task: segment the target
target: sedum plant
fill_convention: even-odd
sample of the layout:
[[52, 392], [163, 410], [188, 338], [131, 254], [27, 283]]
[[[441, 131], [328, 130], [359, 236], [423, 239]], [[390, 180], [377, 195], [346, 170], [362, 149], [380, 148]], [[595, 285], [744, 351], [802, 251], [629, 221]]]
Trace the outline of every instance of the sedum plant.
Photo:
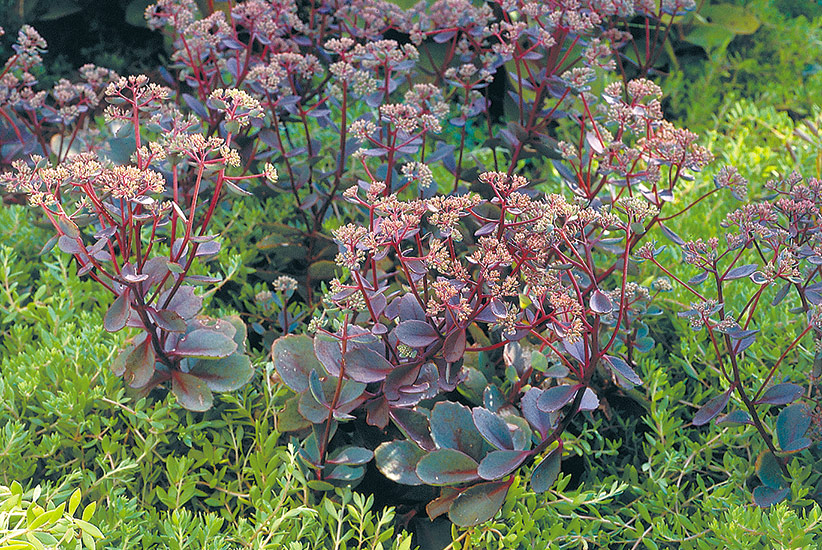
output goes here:
[[[254, 118], [262, 116], [258, 101], [239, 91], [215, 89], [209, 98], [222, 117], [222, 129], [212, 128], [174, 108], [170, 89], [149, 82], [146, 76], [113, 79], [105, 88], [105, 120], [121, 136], [129, 136], [132, 151], [127, 162], [118, 164], [98, 147], [71, 154], [51, 151], [50, 159], [40, 155], [13, 162], [14, 171], [0, 175], [8, 190], [25, 193], [30, 204], [40, 210], [58, 233], [49, 243], [77, 260], [77, 276], [89, 276], [115, 297], [105, 316], [102, 328], [113, 333], [128, 327], [141, 331], [111, 365], [129, 386], [143, 393], [168, 382], [182, 406], [200, 412], [212, 407], [212, 391], [228, 391], [241, 387], [254, 373], [245, 351], [246, 328], [237, 318], [213, 319], [198, 315], [203, 305], [194, 285], [211, 284], [220, 280], [196, 271], [197, 262], [211, 258], [220, 250], [219, 236], [207, 232], [216, 209], [224, 201], [226, 188], [243, 192], [237, 184], [247, 179], [276, 178], [276, 172], [269, 164], [263, 173], [250, 174], [242, 167], [234, 136]], [[19, 108], [33, 118], [44, 113]], [[85, 131], [83, 137], [93, 141], [101, 138]], [[21, 41], [18, 51], [33, 47]]]
[[[685, 241], [670, 230], [667, 235], [681, 248], [684, 263], [695, 267], [698, 274], [685, 281], [673, 274], [658, 258], [662, 251], [647, 243], [637, 252], [640, 258], [650, 261], [681, 284], [694, 298], [690, 309], [680, 312], [694, 330], [705, 331], [719, 371], [727, 386], [725, 390], [702, 405], [693, 418], [694, 425], [701, 426], [713, 420], [718, 424], [732, 426], [752, 425], [768, 450], [757, 459], [756, 470], [762, 485], [753, 490], [756, 504], [767, 506], [785, 499], [790, 493], [788, 464], [791, 458], [812, 445], [812, 437], [819, 425], [817, 380], [822, 370], [822, 354], [819, 350], [822, 333], [822, 283], [819, 279], [822, 251], [819, 236], [818, 212], [822, 204], [822, 184], [816, 179], [805, 180], [795, 172], [782, 180], [766, 182], [766, 198], [744, 204], [727, 215], [721, 226], [726, 230], [723, 243], [717, 238]], [[790, 339], [762, 377], [750, 381], [745, 364], [751, 360], [748, 350], [754, 345], [761, 328], [762, 309], [784, 306]], [[804, 340], [811, 347], [812, 365], [807, 387], [784, 380], [779, 374], [782, 366], [799, 360], [797, 352]], [[715, 177], [716, 188], [729, 187], [739, 199], [747, 196], [747, 182], [733, 167], [724, 167]], [[738, 395], [741, 406], [726, 413], [732, 394]], [[782, 405], [771, 426], [766, 420], [768, 410]]]

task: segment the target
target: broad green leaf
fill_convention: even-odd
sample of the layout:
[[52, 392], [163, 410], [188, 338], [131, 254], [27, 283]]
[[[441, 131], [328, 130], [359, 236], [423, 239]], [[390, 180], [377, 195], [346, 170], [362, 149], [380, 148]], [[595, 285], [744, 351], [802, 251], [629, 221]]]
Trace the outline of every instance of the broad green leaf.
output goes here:
[[176, 371], [172, 371], [172, 391], [177, 398], [181, 406], [188, 410], [198, 412], [202, 412], [211, 408], [213, 404], [213, 394], [204, 381], [195, 376], [189, 374]]
[[805, 443], [804, 436], [810, 425], [811, 420], [809, 408], [802, 404], [794, 404], [783, 409], [778, 415], [776, 425], [776, 432], [780, 447], [783, 451], [790, 452], [802, 450], [796, 447], [796, 442]]
[[420, 459], [426, 455], [425, 451], [409, 440], [396, 440], [380, 444], [374, 452], [376, 466], [385, 477], [397, 483], [408, 485], [420, 485], [424, 482], [416, 475], [416, 467]]
[[476, 427], [484, 439], [490, 444], [497, 449], [505, 449], [509, 450], [513, 449], [513, 443], [510, 432], [506, 423], [501, 417], [482, 407], [475, 407], [472, 411], [473, 420]]
[[190, 370], [189, 373], [203, 380], [212, 391], [221, 392], [234, 391], [247, 384], [255, 372], [248, 356], [235, 352], [227, 357], [214, 360], [199, 359]]
[[478, 465], [476, 461], [466, 454], [456, 450], [447, 448], [433, 451], [422, 457], [417, 464], [416, 471], [417, 476], [425, 483], [429, 485], [445, 485], [461, 483], [478, 479], [477, 469]]
[[439, 448], [447, 448], [461, 451], [478, 462], [486, 454], [487, 444], [474, 424], [472, 413], [468, 408], [460, 404], [448, 401], [436, 403], [432, 411], [430, 421], [431, 431], [433, 440]]
[[145, 386], [150, 380], [155, 370], [155, 352], [150, 337], [146, 337], [141, 343], [134, 347], [132, 351], [125, 359], [123, 376], [126, 383], [133, 388], [139, 388]]
[[326, 372], [316, 358], [313, 347], [312, 339], [305, 335], [289, 335], [277, 339], [273, 344], [271, 354], [276, 370], [285, 384], [296, 393], [300, 393], [308, 389], [308, 376], [312, 369], [322, 374]]
[[457, 497], [449, 510], [448, 516], [455, 525], [464, 528], [480, 524], [493, 518], [503, 505], [510, 485], [509, 481], [501, 481], [477, 484], [465, 490]]

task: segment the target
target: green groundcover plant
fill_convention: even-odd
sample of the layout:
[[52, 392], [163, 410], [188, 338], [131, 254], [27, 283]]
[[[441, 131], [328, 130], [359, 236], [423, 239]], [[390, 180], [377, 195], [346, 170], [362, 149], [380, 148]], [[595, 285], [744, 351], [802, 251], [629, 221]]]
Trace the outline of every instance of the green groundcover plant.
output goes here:
[[[200, 13], [193, 2], [166, 0], [146, 9], [148, 24], [167, 33], [173, 51], [161, 85], [144, 76], [121, 77], [103, 68], [82, 67], [83, 82], [60, 81], [50, 93], [37, 91], [33, 71], [46, 45], [33, 28], [24, 26], [2, 73], [2, 159], [14, 168], [1, 176], [9, 192], [24, 194], [57, 233], [49, 243], [74, 258], [77, 276], [92, 280], [113, 297], [98, 327], [112, 334], [131, 327], [138, 332], [109, 363], [139, 401], [169, 388], [183, 408], [201, 413], [215, 405], [214, 393], [241, 389], [255, 376], [242, 316], [204, 314], [199, 286], [231, 290], [204, 262], [225, 257], [218, 227], [246, 202], [255, 181], [293, 200], [293, 216], [262, 237], [289, 261], [271, 292], [257, 292], [254, 299], [277, 309], [280, 338], [273, 342], [267, 374], [292, 392], [269, 417], [279, 432], [293, 432], [292, 457], [305, 491], [343, 491], [363, 481], [372, 460], [381, 474], [399, 484], [441, 488], [425, 508], [431, 520], [444, 514], [460, 528], [483, 524], [503, 509], [525, 470], [533, 493], [549, 492], [580, 426], [612, 391], [630, 392], [644, 383], [637, 365], [659, 342], [653, 320], [677, 312], [696, 329], [705, 329], [723, 386], [696, 411], [692, 424], [751, 425], [766, 449], [756, 461], [755, 503], [767, 507], [791, 496], [791, 458], [798, 454], [813, 461], [817, 390], [782, 379], [782, 369], [803, 345], [819, 346], [820, 184], [793, 174], [767, 186], [767, 195], [748, 201], [746, 180], [732, 167], [717, 169], [711, 189], [685, 196], [681, 191], [713, 158], [695, 133], [664, 120], [661, 89], [647, 78], [676, 19], [695, 7], [689, 2], [437, 2], [403, 11], [385, 2], [244, 2]], [[790, 339], [760, 377], [745, 363], [754, 355], [764, 303], [796, 314]], [[719, 191], [743, 203], [724, 219], [725, 240], [677, 233], [668, 226], [702, 208]], [[181, 459], [168, 464], [169, 488], [155, 498], [174, 512], [199, 493], [183, 480], [192, 465]], [[664, 301], [674, 282], [693, 295], [691, 308], [671, 310]], [[690, 279], [653, 237], [674, 242], [673, 256], [699, 271]], [[819, 353], [803, 376], [818, 377]], [[734, 394], [742, 406], [723, 415]], [[304, 335], [298, 320], [312, 311]]]

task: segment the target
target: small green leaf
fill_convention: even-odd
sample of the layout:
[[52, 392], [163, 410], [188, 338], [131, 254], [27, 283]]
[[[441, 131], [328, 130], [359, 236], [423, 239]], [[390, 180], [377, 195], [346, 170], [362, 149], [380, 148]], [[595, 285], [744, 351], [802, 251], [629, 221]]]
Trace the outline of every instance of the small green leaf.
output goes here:
[[96, 538], [103, 538], [103, 533], [94, 525], [86, 521], [78, 519], [75, 519], [74, 522], [83, 532], [88, 533], [92, 536]]
[[77, 488], [72, 494], [69, 500], [68, 514], [73, 516], [81, 501], [81, 491]]
[[85, 521], [90, 521], [96, 509], [96, 502], [92, 502], [84, 508], [82, 515], [82, 519]]

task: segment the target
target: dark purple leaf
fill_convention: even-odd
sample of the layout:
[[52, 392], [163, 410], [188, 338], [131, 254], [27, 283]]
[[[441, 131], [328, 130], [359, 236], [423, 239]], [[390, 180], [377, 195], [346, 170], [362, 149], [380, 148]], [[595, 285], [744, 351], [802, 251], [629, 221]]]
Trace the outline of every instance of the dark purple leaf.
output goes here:
[[801, 437], [782, 447], [782, 451], [786, 453], [792, 453], [800, 451], [806, 449], [811, 446], [813, 442], [810, 438], [806, 437]]
[[341, 347], [339, 341], [335, 338], [317, 334], [313, 340], [314, 351], [318, 360], [322, 363], [328, 373], [334, 376], [339, 376], [339, 372], [342, 359]]
[[175, 312], [170, 310], [160, 310], [153, 313], [154, 319], [158, 326], [164, 330], [171, 332], [185, 332], [186, 328], [185, 320]]
[[775, 489], [781, 488], [785, 485], [781, 468], [777, 458], [770, 451], [763, 451], [758, 458], [756, 464], [756, 471], [759, 478], [765, 486]]
[[531, 475], [531, 488], [536, 493], [544, 493], [553, 485], [557, 478], [560, 471], [561, 463], [561, 451], [558, 449], [554, 449], [535, 467]]
[[456, 362], [463, 358], [466, 347], [466, 333], [465, 329], [457, 329], [448, 334], [443, 345], [443, 352], [445, 360], [449, 362]]
[[681, 246], [685, 244], [685, 241], [674, 232], [665, 226], [663, 223], [659, 222], [658, 224], [664, 235], [673, 242], [678, 245]]
[[[425, 313], [416, 298], [411, 293], [407, 293], [406, 295], [394, 301], [398, 303], [398, 313], [401, 321], [416, 320], [421, 321], [425, 319]], [[386, 312], [386, 316], [393, 317]]]
[[197, 329], [180, 338], [174, 349], [168, 351], [173, 355], [203, 359], [215, 359], [229, 356], [236, 351], [237, 345], [231, 338], [220, 332], [207, 329]]
[[776, 294], [771, 304], [772, 306], [776, 306], [785, 298], [789, 291], [791, 287], [791, 283], [787, 283], [780, 288], [780, 289]]
[[78, 239], [81, 235], [78, 227], [75, 222], [70, 219], [64, 215], [60, 215], [57, 220], [59, 229], [65, 235], [69, 237], [74, 239]]
[[322, 405], [328, 405], [324, 393], [322, 383], [316, 370], [312, 370], [309, 374], [308, 382], [310, 391], [315, 400]]
[[611, 370], [619, 374], [629, 382], [638, 385], [642, 384], [642, 380], [630, 366], [620, 358], [615, 356], [606, 356], [604, 358]]
[[439, 340], [439, 336], [436, 330], [427, 323], [422, 321], [411, 320], [401, 322], [395, 329], [394, 332], [399, 341], [413, 348], [423, 348]]
[[717, 396], [710, 400], [701, 407], [694, 416], [692, 423], [696, 426], [701, 426], [707, 423], [714, 418], [724, 410], [729, 400], [732, 390], [730, 389]]
[[734, 344], [733, 349], [735, 355], [741, 354], [743, 352], [748, 348], [756, 341], [756, 338], [753, 334], [740, 340]]
[[125, 381], [131, 388], [139, 388], [144, 386], [149, 382], [155, 371], [155, 352], [151, 342], [150, 338], [146, 337], [142, 342], [134, 347], [132, 352], [125, 359], [123, 376]]
[[394, 369], [394, 366], [381, 355], [369, 348], [357, 348], [346, 353], [344, 357], [345, 363], [345, 375], [356, 381], [365, 383], [378, 382], [384, 380], [388, 374]]
[[60, 235], [57, 242], [59, 249], [65, 253], [72, 254], [77, 254], [83, 252], [83, 248], [81, 245], [81, 241], [75, 238], [70, 237], [66, 235]]
[[174, 311], [184, 319], [189, 319], [194, 317], [202, 308], [202, 298], [198, 296], [194, 293], [194, 287], [188, 286], [180, 286], [167, 306], [163, 307], [171, 289], [163, 292], [160, 296], [157, 302], [158, 308], [166, 309]]
[[419, 461], [427, 453], [410, 441], [402, 440], [381, 443], [374, 452], [376, 466], [385, 477], [394, 482], [406, 485], [422, 485], [423, 481], [416, 475], [416, 467]]
[[109, 308], [104, 318], [104, 327], [107, 332], [117, 332], [125, 327], [129, 317], [130, 309], [129, 301], [130, 291], [127, 287], [114, 301]]
[[565, 351], [575, 358], [579, 363], [584, 364], [586, 363], [586, 359], [584, 342], [581, 338], [573, 342], [563, 339], [562, 341]]
[[417, 464], [416, 473], [420, 480], [427, 484], [436, 486], [462, 483], [478, 479], [477, 463], [473, 458], [462, 452], [451, 448], [442, 448], [431, 452], [421, 458]]
[[552, 422], [550, 414], [540, 410], [536, 404], [544, 391], [538, 388], [531, 388], [526, 392], [521, 401], [521, 408], [524, 418], [544, 437], [552, 430]]
[[182, 94], [182, 98], [189, 108], [195, 113], [202, 119], [208, 119], [208, 112], [203, 104], [197, 99], [189, 94], [186, 93]]
[[756, 271], [750, 275], [750, 279], [756, 284], [762, 285], [770, 283], [769, 277], [762, 272]]
[[345, 482], [347, 484], [351, 484], [361, 479], [364, 474], [364, 469], [360, 466], [336, 465], [331, 468], [329, 472], [325, 475], [325, 479], [330, 480], [336, 480]]
[[582, 386], [579, 384], [575, 385], [564, 385], [554, 386], [546, 390], [544, 390], [537, 401], [537, 406], [541, 411], [548, 412], [553, 412], [557, 411], [573, 400], [576, 393]]
[[210, 256], [216, 255], [220, 251], [221, 247], [221, 243], [214, 240], [213, 240], [199, 244], [196, 250], [195, 257]]
[[756, 402], [758, 404], [783, 405], [791, 403], [800, 397], [804, 393], [804, 389], [799, 385], [791, 383], [781, 383], [768, 388]]
[[316, 359], [311, 338], [305, 335], [288, 335], [277, 339], [273, 344], [271, 354], [274, 365], [282, 381], [292, 390], [298, 394], [308, 389], [308, 376], [312, 369], [323, 372], [321, 364]]
[[747, 265], [739, 266], [729, 270], [722, 279], [725, 280], [733, 280], [748, 277], [754, 272], [756, 271], [758, 266], [755, 264], [749, 264]]
[[530, 455], [530, 451], [510, 450], [502, 450], [498, 451], [493, 451], [486, 455], [480, 463], [477, 471], [482, 478], [488, 480], [496, 480], [509, 474], [519, 467], [526, 458]]
[[600, 402], [595, 392], [590, 388], [586, 388], [580, 405], [580, 411], [589, 411], [594, 410], [598, 407]]
[[709, 274], [707, 271], [703, 271], [695, 276], [688, 280], [688, 285], [698, 285], [704, 282], [707, 278]]
[[735, 410], [730, 413], [716, 417], [715, 424], [720, 425], [726, 424], [733, 425], [753, 425], [752, 419], [749, 413], [743, 410]]
[[505, 501], [510, 485], [509, 481], [494, 481], [475, 485], [460, 493], [451, 506], [448, 515], [450, 520], [456, 525], [463, 528], [477, 525], [491, 519], [500, 509]]
[[592, 294], [589, 301], [589, 305], [592, 311], [599, 314], [609, 314], [613, 309], [613, 305], [609, 297], [597, 288]]
[[365, 464], [371, 461], [374, 456], [374, 452], [366, 448], [350, 446], [351, 447], [345, 447], [335, 452], [328, 458], [327, 462], [334, 464], [355, 465]]
[[365, 405], [366, 411], [366, 421], [368, 425], [377, 427], [382, 430], [385, 429], [389, 421], [389, 408], [387, 399], [383, 396], [371, 400]]
[[513, 450], [513, 442], [510, 431], [507, 424], [501, 417], [486, 409], [481, 407], [475, 407], [472, 411], [473, 420], [476, 427], [485, 440], [497, 449], [506, 450]]
[[432, 437], [429, 417], [417, 410], [401, 408], [396, 408], [391, 410], [390, 415], [397, 426], [408, 439], [412, 440], [425, 450], [434, 450], [436, 446]]

